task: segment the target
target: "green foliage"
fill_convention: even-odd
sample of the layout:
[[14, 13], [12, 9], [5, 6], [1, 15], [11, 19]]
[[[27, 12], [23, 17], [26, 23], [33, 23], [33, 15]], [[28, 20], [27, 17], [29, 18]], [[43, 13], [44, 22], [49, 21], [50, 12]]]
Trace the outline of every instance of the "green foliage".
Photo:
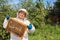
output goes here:
[[[52, 24], [60, 24], [60, 0], [57, 0], [54, 4], [53, 10], [52, 7], [50, 10], [50, 7], [48, 13], [45, 18], [47, 21], [47, 22], [48, 22]], [[48, 21], [49, 19], [51, 22]]]
[[59, 38], [60, 34], [60, 30], [59, 32], [60, 28], [59, 26], [60, 26], [60, 25], [53, 26], [52, 26], [48, 24], [44, 26], [44, 29], [40, 28], [42, 29], [36, 29], [36, 30], [33, 34], [29, 34], [29, 40], [60, 40], [60, 36]]
[[60, 5], [60, 0], [57, 0], [55, 3], [55, 7], [59, 8], [60, 10], [60, 6], [59, 3]]
[[[10, 37], [8, 32], [3, 28], [3, 23], [4, 19], [8, 13], [9, 14], [10, 14], [11, 17], [15, 17], [15, 11], [12, 10], [14, 9], [11, 9], [9, 5], [6, 5], [7, 1], [5, 0], [0, 0], [1, 5], [0, 3], [1, 7], [0, 5], [0, 40], [9, 40]], [[14, 14], [13, 15], [13, 13], [14, 13]]]

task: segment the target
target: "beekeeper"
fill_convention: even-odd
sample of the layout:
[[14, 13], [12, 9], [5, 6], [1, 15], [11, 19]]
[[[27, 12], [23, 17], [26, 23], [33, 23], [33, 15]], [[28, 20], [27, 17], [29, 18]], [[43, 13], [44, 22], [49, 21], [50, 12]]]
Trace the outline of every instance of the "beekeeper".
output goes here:
[[[16, 19], [20, 21], [22, 21], [27, 25], [27, 29], [25, 33], [24, 32], [24, 37], [22, 39], [18, 37], [12, 33], [10, 33], [10, 40], [28, 40], [28, 32], [31, 33], [33, 33], [35, 31], [35, 27], [26, 19], [26, 17], [28, 14], [27, 10], [25, 9], [21, 9], [17, 12], [17, 16]], [[6, 17], [3, 23], [3, 26], [5, 29], [8, 23], [9, 16], [6, 16]]]

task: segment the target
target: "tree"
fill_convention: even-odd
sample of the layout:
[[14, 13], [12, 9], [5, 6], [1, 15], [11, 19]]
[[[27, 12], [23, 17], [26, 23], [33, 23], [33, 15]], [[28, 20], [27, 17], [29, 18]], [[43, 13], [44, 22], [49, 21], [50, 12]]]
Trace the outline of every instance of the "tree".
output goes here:
[[43, 0], [36, 0], [36, 2], [33, 2], [33, 0], [21, 0], [23, 1], [20, 0], [21, 4], [21, 8], [26, 8], [28, 10], [29, 14], [28, 17], [29, 15], [28, 19], [33, 23], [36, 28], [40, 28], [42, 25], [43, 23], [44, 25], [44, 17], [46, 13], [45, 14], [45, 10]]
[[60, 7], [59, 3], [60, 5], [60, 0], [57, 0], [54, 4], [54, 5], [53, 9], [49, 9], [49, 12], [47, 16], [46, 15], [47, 19], [50, 19], [50, 23], [55, 24], [57, 23], [58, 25], [60, 22]]
[[[8, 13], [9, 14], [11, 15], [9, 16], [15, 17], [15, 11], [16, 13], [15, 9], [13, 12], [13, 8], [12, 10], [9, 4], [8, 6], [8, 0], [0, 0], [0, 40], [9, 40], [10, 37], [8, 32], [3, 28], [3, 23], [4, 19]], [[14, 14], [13, 15], [13, 13], [14, 13]]]

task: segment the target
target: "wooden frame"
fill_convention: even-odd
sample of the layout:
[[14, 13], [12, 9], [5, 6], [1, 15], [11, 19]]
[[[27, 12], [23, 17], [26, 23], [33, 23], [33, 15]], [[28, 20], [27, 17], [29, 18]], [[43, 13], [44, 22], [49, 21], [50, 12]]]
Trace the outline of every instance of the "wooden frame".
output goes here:
[[19, 21], [13, 18], [11, 18], [8, 20], [8, 24], [6, 28], [8, 32], [12, 33], [18, 36], [19, 37], [23, 37], [25, 32], [27, 29], [27, 25], [22, 22]]

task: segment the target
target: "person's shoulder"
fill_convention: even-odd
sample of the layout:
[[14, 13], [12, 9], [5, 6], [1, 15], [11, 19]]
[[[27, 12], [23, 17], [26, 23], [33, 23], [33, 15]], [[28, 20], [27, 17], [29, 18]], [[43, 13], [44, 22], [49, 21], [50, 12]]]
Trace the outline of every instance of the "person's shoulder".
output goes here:
[[27, 19], [25, 19], [26, 22], [31, 22]]
[[25, 23], [29, 25], [30, 23], [30, 21], [26, 19], [25, 20], [24, 19]]

